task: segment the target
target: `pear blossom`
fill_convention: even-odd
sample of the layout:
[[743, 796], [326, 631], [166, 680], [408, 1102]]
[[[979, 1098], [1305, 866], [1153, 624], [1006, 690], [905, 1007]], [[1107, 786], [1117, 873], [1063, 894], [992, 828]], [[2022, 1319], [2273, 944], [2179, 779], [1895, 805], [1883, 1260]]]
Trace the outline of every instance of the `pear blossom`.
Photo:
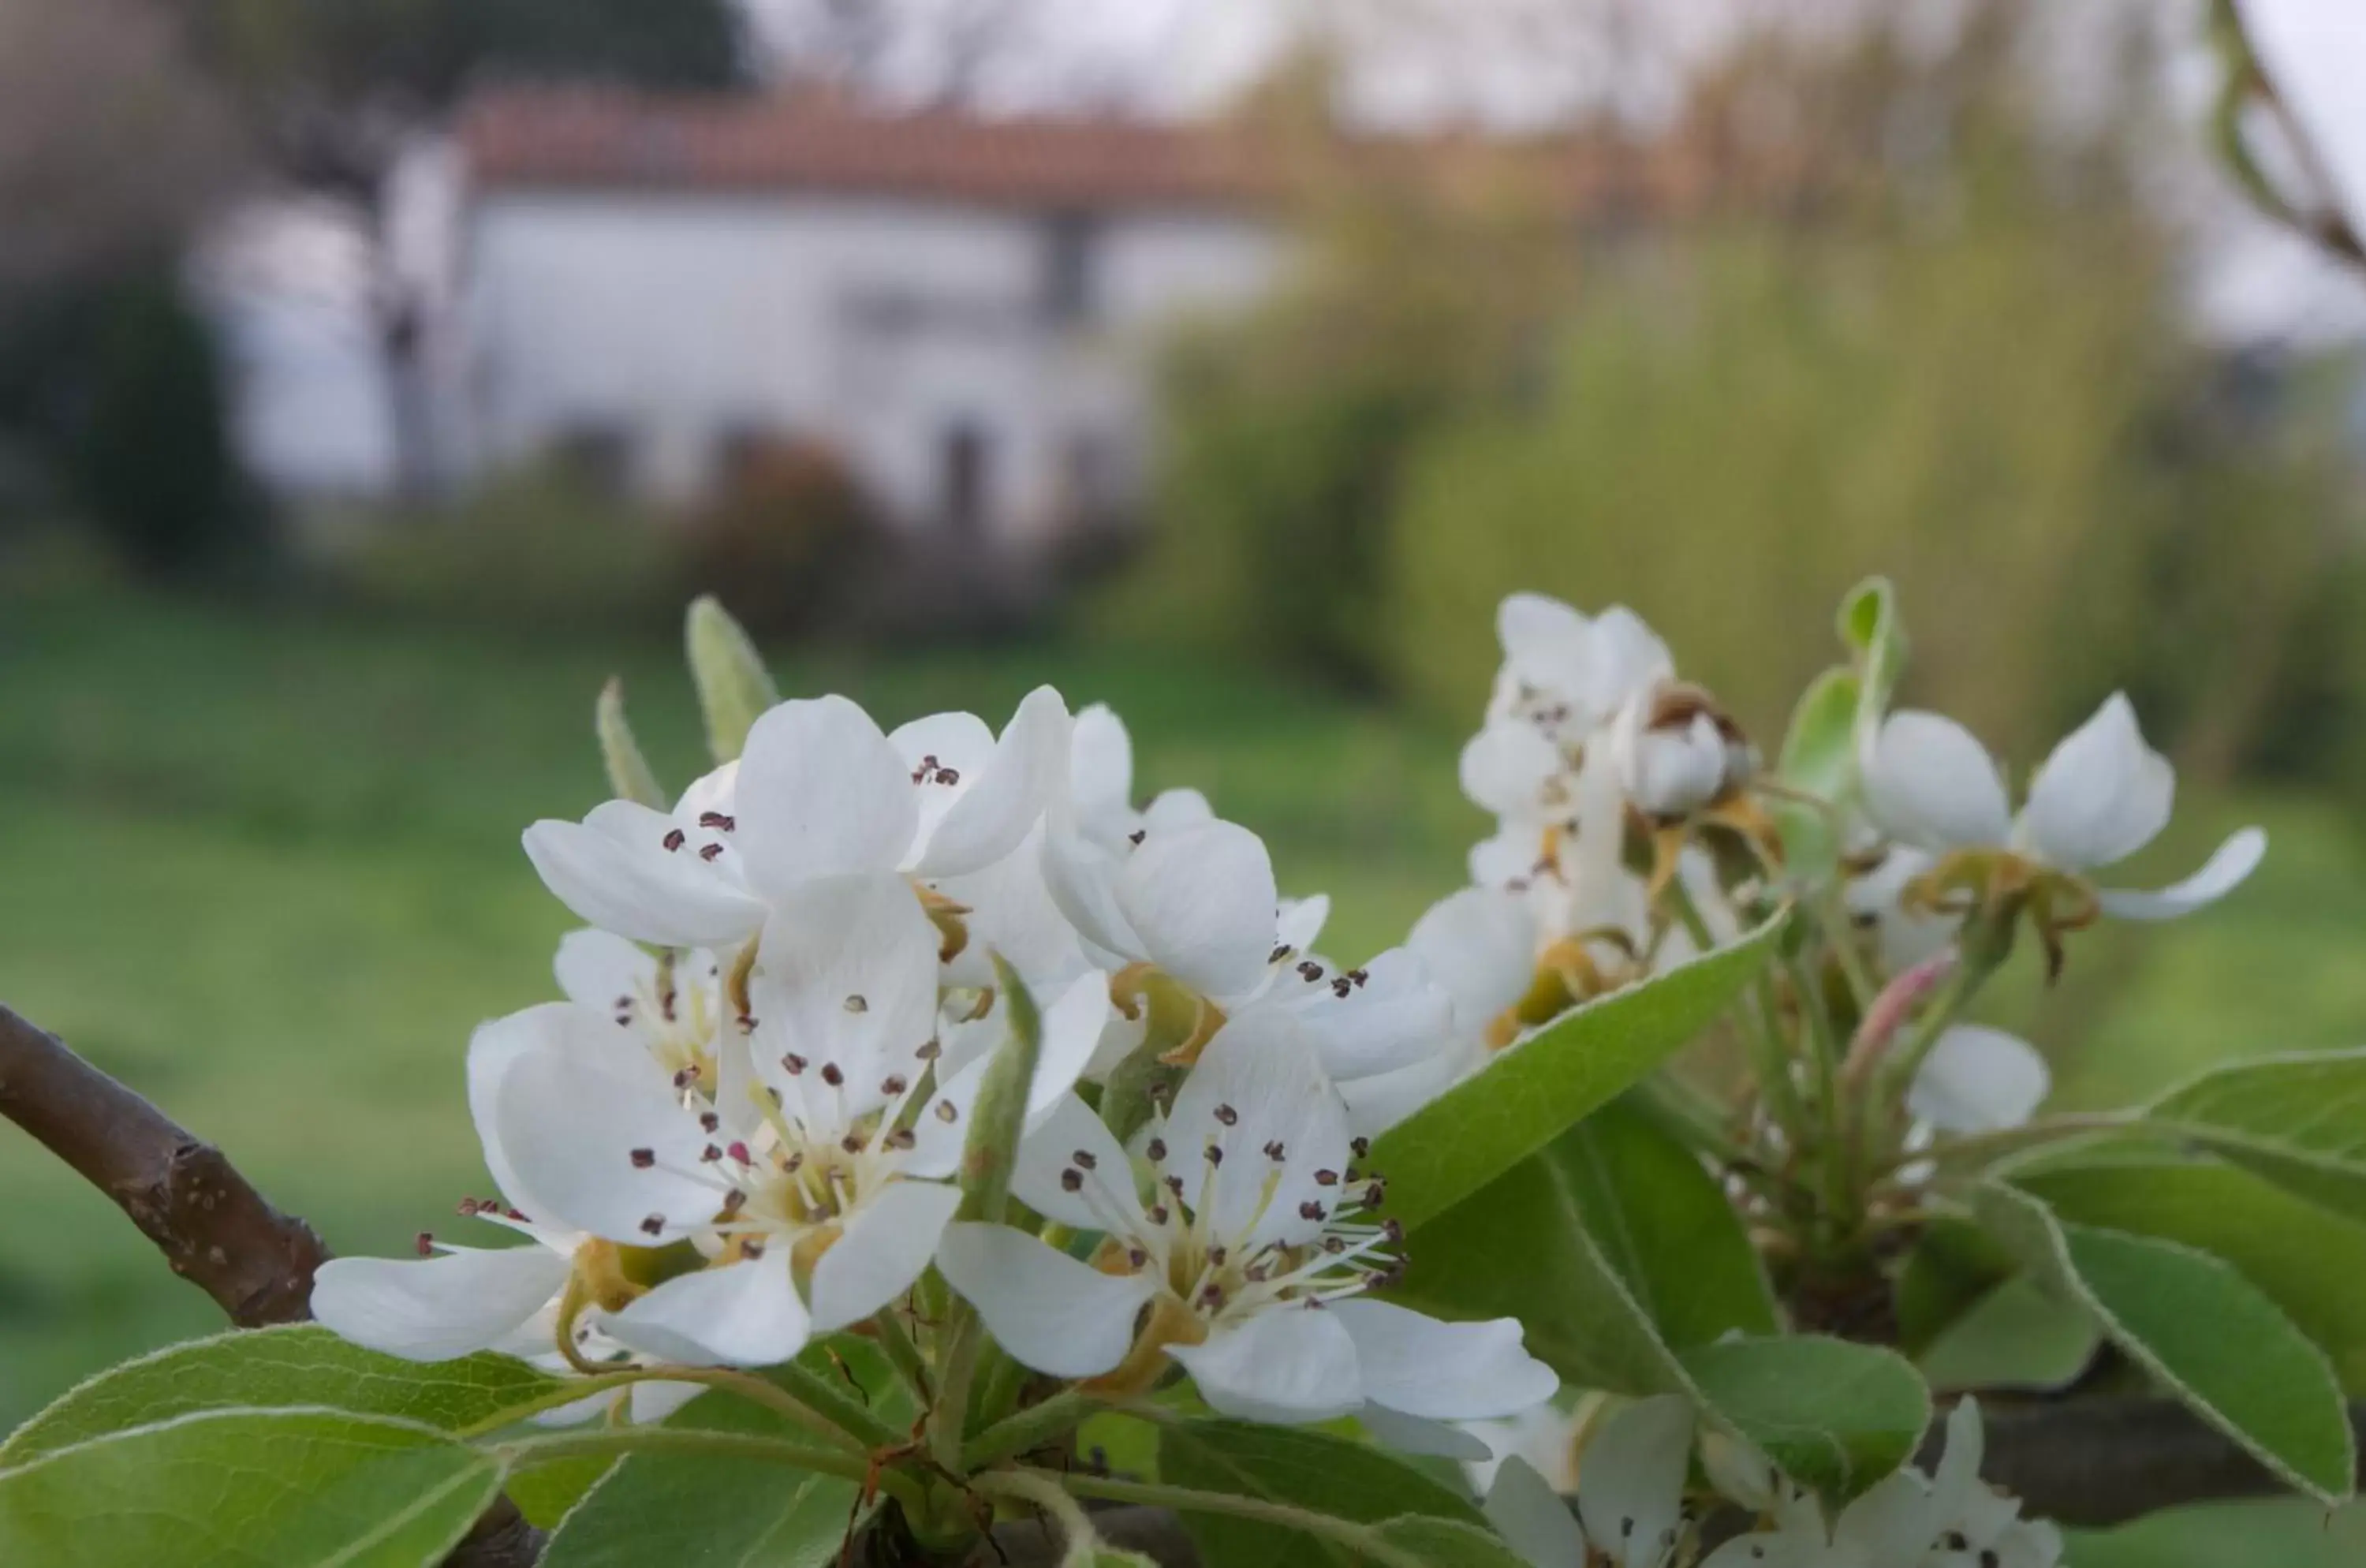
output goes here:
[[722, 964], [712, 953], [684, 952], [655, 956], [638, 945], [604, 931], [585, 928], [563, 937], [553, 967], [562, 993], [572, 1002], [609, 1012], [616, 1027], [629, 1032], [648, 1050], [656, 1065], [684, 1090], [714, 1098], [722, 1078], [722, 1057], [743, 1050], [737, 1032], [728, 1028]]
[[[558, 1221], [616, 1245], [657, 1249], [687, 1241], [699, 1259], [607, 1314], [604, 1331], [631, 1348], [684, 1364], [771, 1365], [793, 1357], [811, 1336], [864, 1319], [903, 1293], [919, 1276], [961, 1198], [953, 1184], [970, 1108], [989, 1062], [988, 1053], [941, 1076], [937, 931], [904, 877], [886, 874], [821, 878], [792, 890], [768, 919], [749, 987], [749, 1082], [705, 1105], [690, 1102], [642, 1055], [544, 1048], [524, 1052], [501, 1074], [491, 1094], [494, 1128], [506, 1153]], [[1033, 1100], [1048, 1111], [1073, 1083], [1098, 1037], [1110, 1003], [1095, 976], [1049, 1003]]]
[[[501, 1197], [465, 1200], [460, 1213], [525, 1236], [527, 1245], [490, 1247], [459, 1247], [422, 1233], [417, 1259], [341, 1258], [326, 1261], [315, 1274], [310, 1304], [315, 1319], [353, 1343], [405, 1359], [435, 1362], [489, 1349], [516, 1355], [548, 1371], [563, 1372], [579, 1363], [622, 1359], [625, 1348], [605, 1334], [596, 1282], [593, 1303], [573, 1324], [561, 1320], [565, 1298], [579, 1275], [614, 1282], [614, 1248], [583, 1233], [552, 1223], [518, 1179], [500, 1140], [491, 1107], [499, 1079], [522, 1055], [539, 1049], [597, 1052], [614, 1043], [617, 1031], [598, 1010], [570, 1004], [549, 1004], [480, 1027], [470, 1041], [468, 1062], [469, 1100], [486, 1161]], [[691, 1383], [649, 1381], [627, 1390], [624, 1405], [635, 1420], [658, 1420], [700, 1390]], [[582, 1407], [566, 1406], [546, 1418], [555, 1423], [589, 1416], [611, 1402], [602, 1397]], [[560, 1336], [571, 1337], [571, 1356], [561, 1351]]]
[[607, 801], [579, 823], [539, 820], [524, 835], [525, 852], [555, 895], [592, 925], [626, 938], [665, 946], [737, 948], [762, 928], [768, 908], [814, 878], [895, 871], [920, 877], [956, 876], [983, 870], [1017, 850], [1039, 818], [1068, 752], [1069, 716], [1059, 694], [1045, 686], [1027, 696], [998, 739], [982, 720], [963, 712], [930, 715], [884, 734], [860, 706], [840, 695], [782, 703], [760, 716], [749, 731], [741, 759], [694, 784], [670, 814], [625, 801]]
[[1545, 1477], [1522, 1458], [1506, 1459], [1486, 1496], [1485, 1513], [1505, 1541], [1536, 1568], [1583, 1568], [1598, 1563], [1616, 1568], [1665, 1568], [1673, 1562], [1684, 1530], [1684, 1495], [1696, 1422], [1692, 1405], [1679, 1395], [1661, 1395], [1630, 1404], [1609, 1418], [1583, 1445], [1573, 1479], [1578, 1508], [1574, 1516]]
[[1944, 1029], [1917, 1068], [1905, 1098], [1908, 1111], [1916, 1121], [1940, 1132], [1966, 1135], [1997, 1132], [2026, 1124], [2051, 1090], [2051, 1075], [2045, 1059], [2028, 1042], [2007, 1032], [1977, 1024], [1955, 1024]]
[[1608, 728], [1608, 746], [1613, 767], [1624, 797], [1651, 820], [1664, 821], [1685, 818], [1735, 794], [1756, 770], [1757, 755], [1736, 724], [1698, 689], [1663, 679], [1629, 698]]
[[1172, 1363], [1186, 1369], [1211, 1406], [1242, 1419], [1303, 1424], [1364, 1412], [1388, 1430], [1510, 1414], [1549, 1395], [1558, 1379], [1522, 1348], [1517, 1323], [1446, 1324], [1365, 1294], [1393, 1276], [1401, 1228], [1373, 1213], [1383, 1196], [1380, 1179], [1356, 1168], [1362, 1149], [1310, 1044], [1266, 1013], [1231, 1021], [1213, 1038], [1166, 1111], [1154, 1119], [1142, 1143], [1146, 1194], [1132, 1159], [1088, 1107], [1071, 1097], [1022, 1146], [1012, 1191], [1053, 1222], [1102, 1236], [1089, 1263], [1011, 1226], [963, 1223], [948, 1229], [937, 1264], [1008, 1354], [1038, 1371], [1121, 1388], [1147, 1388]]
[[[1997, 762], [1966, 729], [1940, 715], [1910, 710], [1891, 714], [1868, 738], [1861, 763], [1866, 810], [1876, 824], [1900, 843], [1938, 857], [1960, 852], [1993, 852], [2082, 881], [2091, 873], [2117, 863], [2148, 844], [2169, 822], [2174, 793], [2174, 769], [2145, 741], [2125, 694], [2114, 694], [2091, 717], [2058, 744], [2033, 777], [2019, 817], [2011, 812], [2004, 777]], [[2264, 854], [2266, 835], [2254, 826], [2231, 834], [2196, 874], [2158, 891], [2101, 890], [2095, 897], [2101, 912], [2130, 919], [2165, 919], [2190, 913], [2223, 897], [2248, 877]]]

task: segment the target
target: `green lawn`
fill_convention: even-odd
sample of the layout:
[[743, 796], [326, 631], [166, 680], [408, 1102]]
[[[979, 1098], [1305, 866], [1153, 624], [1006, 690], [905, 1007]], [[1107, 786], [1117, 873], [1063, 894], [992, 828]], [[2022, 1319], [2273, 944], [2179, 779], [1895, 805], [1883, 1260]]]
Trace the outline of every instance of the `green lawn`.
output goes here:
[[[0, 995], [229, 1149], [257, 1181], [345, 1251], [395, 1250], [484, 1183], [462, 1102], [460, 1055], [472, 1023], [549, 995], [548, 953], [569, 918], [541, 889], [516, 842], [535, 816], [576, 816], [603, 794], [588, 724], [592, 698], [608, 674], [623, 673], [644, 741], [670, 782], [685, 780], [699, 758], [690, 691], [670, 645], [505, 641], [484, 633], [119, 596], [0, 597]], [[1459, 880], [1462, 847], [1482, 827], [1454, 786], [1456, 735], [1261, 675], [1144, 654], [1041, 648], [922, 656], [807, 656], [780, 666], [784, 691], [847, 690], [889, 723], [939, 706], [971, 706], [998, 724], [1030, 684], [1053, 680], [1077, 703], [1105, 698], [1132, 721], [1146, 788], [1189, 781], [1273, 842], [1286, 890], [1335, 895], [1335, 952], [1359, 954], [1395, 939], [1425, 904]], [[2074, 952], [2072, 976], [2031, 1025], [2059, 1050], [2066, 1099], [2094, 1103], [2137, 1091], [2230, 1050], [2284, 1049], [2366, 1038], [2366, 849], [2330, 804], [2251, 800], [2278, 838], [2268, 869], [2232, 906], [2169, 931], [2101, 933]], [[0, 1134], [0, 1431], [82, 1375], [131, 1351], [215, 1326], [210, 1303], [167, 1276], [120, 1216], [28, 1145]], [[2169, 873], [2241, 812], [2203, 800], [2146, 868]], [[2183, 1564], [2158, 1538], [2140, 1551], [2081, 1552], [2082, 1564]], [[2352, 1533], [2321, 1535], [2328, 1562], [2366, 1561]], [[2026, 1012], [2035, 981], [2018, 976], [2004, 1010]], [[2296, 1545], [2255, 1561], [2306, 1568]]]

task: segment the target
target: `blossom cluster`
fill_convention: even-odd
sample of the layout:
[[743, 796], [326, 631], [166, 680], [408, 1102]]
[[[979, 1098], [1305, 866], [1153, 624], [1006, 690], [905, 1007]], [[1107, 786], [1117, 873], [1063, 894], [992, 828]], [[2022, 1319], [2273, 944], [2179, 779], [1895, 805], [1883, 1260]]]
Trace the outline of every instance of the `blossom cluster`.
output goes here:
[[[887, 732], [842, 697], [782, 703], [753, 724], [740, 758], [693, 784], [670, 810], [622, 799], [526, 830], [524, 849], [552, 892], [590, 925], [562, 942], [555, 969], [565, 998], [482, 1026], [468, 1050], [469, 1100], [498, 1195], [462, 1207], [538, 1245], [479, 1249], [422, 1238], [419, 1260], [337, 1260], [320, 1274], [317, 1315], [356, 1342], [420, 1359], [497, 1348], [583, 1371], [637, 1365], [760, 1367], [789, 1360], [812, 1338], [902, 1307], [932, 1262], [1013, 1358], [1042, 1373], [1143, 1391], [1179, 1366], [1214, 1409], [1247, 1418], [1300, 1423], [1355, 1415], [1417, 1447], [1429, 1422], [1508, 1414], [1550, 1394], [1557, 1379], [1523, 1349], [1516, 1323], [1447, 1324], [1369, 1296], [1403, 1260], [1368, 1139], [1435, 1089], [1455, 1001], [1409, 948], [1350, 967], [1321, 954], [1326, 900], [1280, 898], [1266, 846], [1187, 790], [1135, 807], [1128, 732], [1106, 707], [1075, 713], [1048, 687], [1028, 695], [999, 736], [970, 714], [936, 714]], [[956, 1221], [970, 1113], [1015, 1005], [995, 960], [1041, 1005], [1041, 1042], [1011, 1190], [1031, 1211], [1090, 1245], [1064, 1246], [1007, 1224]], [[660, 1381], [636, 1386], [637, 1415], [661, 1411], [696, 1388]]]

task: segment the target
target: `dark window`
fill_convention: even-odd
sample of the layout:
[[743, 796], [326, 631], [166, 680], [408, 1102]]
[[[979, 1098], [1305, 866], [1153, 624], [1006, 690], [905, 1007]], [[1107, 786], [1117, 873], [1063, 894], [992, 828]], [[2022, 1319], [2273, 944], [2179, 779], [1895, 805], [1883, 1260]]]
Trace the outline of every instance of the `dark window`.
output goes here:
[[623, 494], [630, 480], [631, 440], [622, 424], [588, 421], [572, 423], [558, 433], [553, 446], [561, 466], [602, 495]]
[[1043, 309], [1048, 319], [1059, 324], [1079, 324], [1088, 320], [1094, 311], [1093, 264], [1098, 224], [1090, 214], [1071, 212], [1053, 215], [1047, 222], [1045, 232], [1043, 288]]
[[991, 454], [990, 440], [986, 431], [974, 421], [962, 421], [946, 429], [941, 453], [941, 505], [945, 527], [957, 536], [975, 537], [984, 534]]

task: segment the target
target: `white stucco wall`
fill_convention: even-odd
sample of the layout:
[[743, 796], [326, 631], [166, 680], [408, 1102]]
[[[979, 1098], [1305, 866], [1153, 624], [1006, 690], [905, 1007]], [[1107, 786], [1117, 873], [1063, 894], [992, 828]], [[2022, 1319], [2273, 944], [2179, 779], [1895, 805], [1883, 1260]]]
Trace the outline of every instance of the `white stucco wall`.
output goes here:
[[466, 229], [461, 360], [479, 464], [513, 462], [574, 430], [612, 429], [628, 438], [635, 481], [659, 499], [693, 495], [733, 430], [806, 434], [838, 446], [900, 523], [926, 528], [940, 515], [948, 432], [966, 423], [986, 434], [988, 531], [1015, 541], [1050, 527], [1062, 491], [1068, 449], [1081, 436], [1125, 447], [1143, 439], [1141, 353], [1154, 326], [1182, 312], [1238, 305], [1269, 284], [1282, 243], [1269, 230], [1234, 219], [1179, 213], [1121, 215], [1098, 221], [1090, 243], [1094, 314], [1082, 330], [1053, 323], [1042, 313], [1050, 227], [1041, 216], [947, 203], [782, 193], [693, 196], [501, 189], [477, 196]]

